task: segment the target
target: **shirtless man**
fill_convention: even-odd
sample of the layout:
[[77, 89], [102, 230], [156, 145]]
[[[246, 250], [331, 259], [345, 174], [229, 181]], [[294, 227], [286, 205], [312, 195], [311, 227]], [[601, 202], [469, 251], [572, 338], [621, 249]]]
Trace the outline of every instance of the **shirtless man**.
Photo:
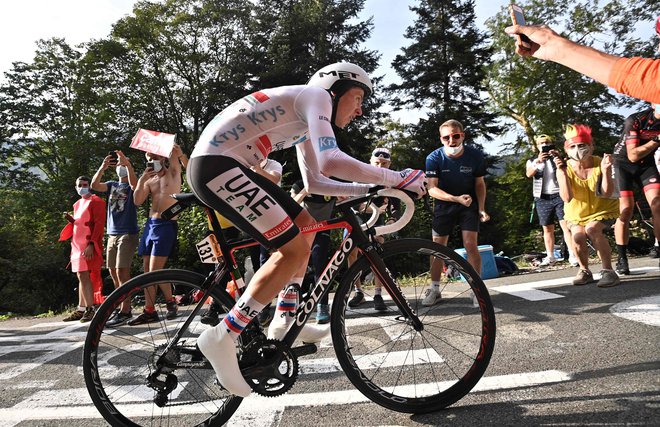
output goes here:
[[[145, 224], [138, 251], [138, 255], [142, 256], [144, 272], [148, 272], [163, 269], [174, 247], [177, 236], [177, 220], [161, 220], [161, 213], [177, 201], [169, 195], [181, 192], [182, 182], [182, 168], [187, 167], [188, 159], [179, 146], [175, 144], [169, 159], [152, 153], [146, 153], [147, 167], [142, 175], [138, 180], [133, 196], [135, 205], [140, 206], [151, 196], [151, 203], [148, 220]], [[154, 287], [145, 289], [145, 305], [143, 313], [127, 323], [132, 326], [159, 321], [159, 316], [155, 309], [156, 289]], [[166, 319], [174, 319], [177, 314], [177, 305], [173, 297], [171, 284], [164, 283], [159, 286], [165, 297], [167, 310]]]

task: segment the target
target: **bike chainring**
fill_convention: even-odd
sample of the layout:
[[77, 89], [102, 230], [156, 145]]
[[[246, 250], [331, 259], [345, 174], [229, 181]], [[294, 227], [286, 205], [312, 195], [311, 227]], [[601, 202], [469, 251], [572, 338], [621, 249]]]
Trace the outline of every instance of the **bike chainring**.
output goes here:
[[298, 376], [298, 360], [287, 345], [278, 340], [261, 338], [252, 340], [243, 350], [241, 361], [249, 363], [250, 367], [246, 380], [255, 392], [263, 396], [270, 397], [279, 396], [289, 391], [293, 386]]

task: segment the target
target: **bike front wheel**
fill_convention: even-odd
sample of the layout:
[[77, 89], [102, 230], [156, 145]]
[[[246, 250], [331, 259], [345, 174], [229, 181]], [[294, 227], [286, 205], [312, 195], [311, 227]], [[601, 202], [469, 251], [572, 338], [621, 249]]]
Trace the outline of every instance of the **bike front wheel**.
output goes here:
[[[382, 286], [382, 294], [385, 304], [367, 302], [373, 298], [378, 299], [376, 289], [380, 286], [366, 257], [362, 256], [344, 275], [333, 300], [331, 328], [334, 348], [339, 362], [350, 381], [367, 397], [375, 403], [395, 411], [411, 413], [421, 413], [439, 410], [454, 403], [463, 397], [475, 386], [486, 370], [494, 348], [495, 338], [495, 315], [488, 291], [480, 277], [466, 261], [452, 250], [431, 241], [420, 239], [402, 239], [383, 243], [381, 256], [391, 276], [401, 291], [404, 304], [409, 304], [423, 326], [417, 330], [388, 295], [388, 291]], [[440, 296], [436, 299], [428, 295], [431, 279], [431, 264], [440, 279]], [[363, 289], [363, 296], [354, 294], [358, 285]]]
[[[185, 324], [198, 303], [204, 276], [194, 272], [170, 269], [151, 272], [135, 277], [113, 292], [99, 308], [89, 327], [83, 353], [83, 370], [87, 388], [94, 404], [108, 423], [114, 426], [185, 426], [221, 426], [232, 416], [243, 399], [229, 394], [216, 384], [214, 371], [196, 348], [196, 339], [208, 326], [200, 323], [200, 311], [185, 328]], [[167, 320], [167, 306], [160, 296], [156, 300], [156, 316], [151, 322], [133, 326], [127, 323], [110, 326], [123, 302], [130, 302], [134, 318], [140, 311], [145, 288], [172, 286], [179, 298], [177, 317]], [[217, 304], [220, 321], [235, 302], [223, 289], [212, 289], [210, 296]], [[171, 342], [177, 334], [181, 335], [175, 344]]]

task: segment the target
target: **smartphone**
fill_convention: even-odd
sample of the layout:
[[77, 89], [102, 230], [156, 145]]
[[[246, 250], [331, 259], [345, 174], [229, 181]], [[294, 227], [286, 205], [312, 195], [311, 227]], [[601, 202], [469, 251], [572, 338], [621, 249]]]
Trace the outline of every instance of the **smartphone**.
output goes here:
[[[516, 25], [527, 25], [522, 8], [514, 4], [509, 5], [509, 10], [511, 17], [512, 23]], [[531, 50], [532, 43], [530, 39], [525, 35], [521, 34], [517, 34], [516, 36], [518, 40], [517, 44], [524, 50]]]
[[146, 164], [146, 167], [147, 169], [150, 168], [153, 170], [154, 169], [154, 165], [152, 161], [148, 161]]
[[541, 151], [544, 153], [547, 153], [553, 150], [557, 148], [553, 145], [544, 145], [541, 147]]
[[117, 163], [118, 159], [118, 156], [116, 152], [114, 151], [109, 151], [107, 155], [112, 157], [111, 163]]

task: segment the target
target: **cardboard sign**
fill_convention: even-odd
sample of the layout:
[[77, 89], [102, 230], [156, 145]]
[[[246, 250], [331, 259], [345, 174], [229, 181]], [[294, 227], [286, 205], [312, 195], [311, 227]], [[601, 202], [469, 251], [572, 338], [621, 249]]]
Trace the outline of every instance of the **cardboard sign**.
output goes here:
[[155, 154], [169, 158], [171, 154], [175, 140], [176, 135], [143, 129], [139, 129], [135, 136], [133, 138], [130, 147], [146, 152]]

